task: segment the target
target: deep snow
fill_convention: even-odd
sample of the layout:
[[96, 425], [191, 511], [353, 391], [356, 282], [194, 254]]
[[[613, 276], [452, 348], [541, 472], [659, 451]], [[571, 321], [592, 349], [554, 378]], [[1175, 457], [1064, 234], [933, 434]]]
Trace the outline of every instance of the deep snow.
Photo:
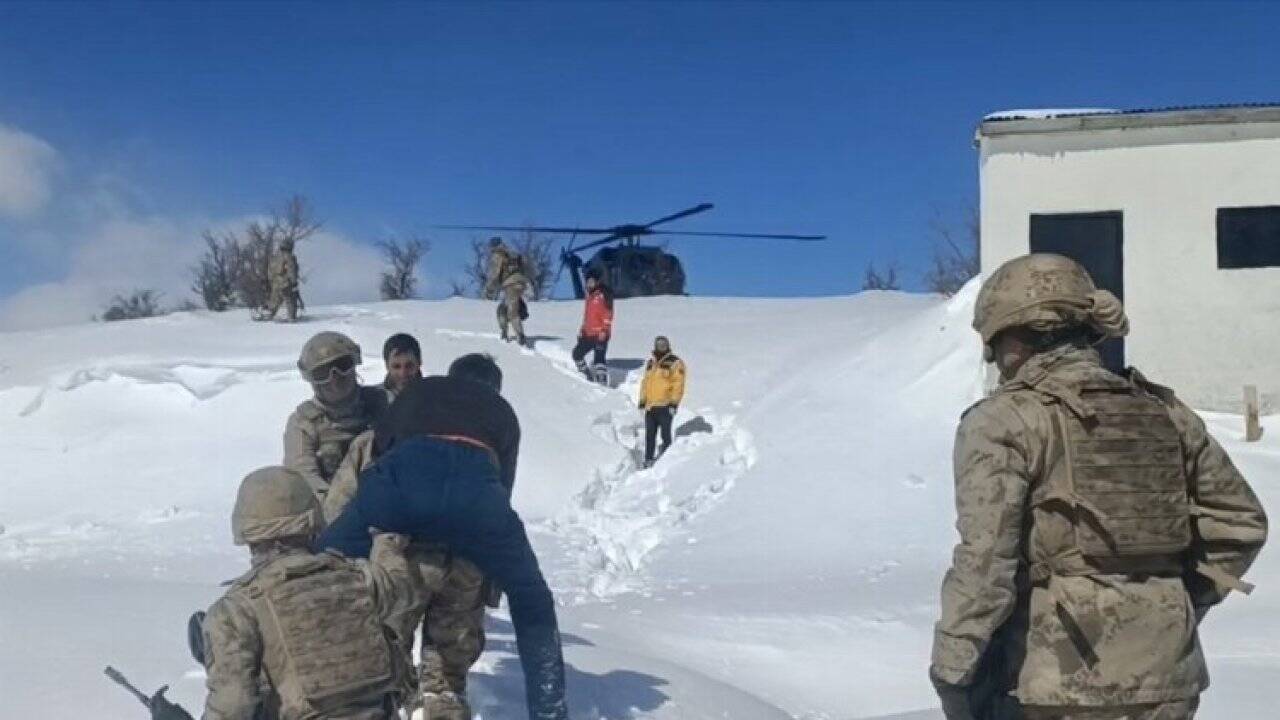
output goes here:
[[[0, 336], [0, 718], [55, 717], [135, 718], [144, 710], [100, 674], [111, 663], [147, 689], [172, 683], [171, 695], [196, 712], [203, 698], [202, 673], [185, 652], [186, 615], [209, 604], [246, 563], [245, 551], [230, 544], [228, 514], [238, 480], [253, 467], [280, 461], [283, 420], [308, 391], [292, 366], [303, 341], [322, 328], [347, 332], [366, 349], [362, 374], [369, 383], [381, 380], [380, 343], [391, 332], [411, 331], [423, 342], [427, 371], [441, 371], [454, 356], [474, 350], [495, 353], [506, 374], [506, 393], [519, 413], [525, 432], [515, 496], [560, 602], [574, 718], [938, 718], [925, 674], [938, 585], [954, 539], [949, 458], [956, 418], [981, 392], [982, 370], [976, 338], [968, 326], [974, 287], [949, 301], [891, 292], [823, 299], [654, 298], [619, 302], [609, 390], [578, 378], [567, 355], [581, 311], [576, 302], [539, 303], [532, 308], [533, 351], [498, 342], [490, 304], [470, 301], [384, 303], [322, 308], [298, 326], [250, 323], [244, 312], [179, 314], [156, 319]], [[1205, 635], [1215, 685], [1206, 696], [1201, 718], [1269, 718], [1276, 698], [1279, 567], [1267, 551], [1251, 577], [1260, 587], [1251, 599], [1233, 598], [1209, 618]], [[652, 470], [636, 470], [642, 418], [634, 403], [642, 362], [654, 334], [666, 334], [690, 368], [689, 392], [676, 420], [678, 443]], [[472, 704], [485, 720], [524, 718], [509, 624], [496, 612], [488, 651], [472, 676]], [[1280, 494], [1280, 422], [1270, 416], [1263, 443], [1243, 444], [1240, 418], [1209, 414], [1207, 420], [1270, 507]]]

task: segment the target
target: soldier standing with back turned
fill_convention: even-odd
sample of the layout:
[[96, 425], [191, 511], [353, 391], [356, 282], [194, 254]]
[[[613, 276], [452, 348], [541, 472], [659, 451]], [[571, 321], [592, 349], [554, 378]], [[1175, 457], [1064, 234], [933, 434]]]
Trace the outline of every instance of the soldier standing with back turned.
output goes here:
[[523, 296], [528, 284], [520, 254], [507, 247], [498, 237], [492, 237], [489, 242], [490, 247], [484, 294], [487, 299], [497, 299], [499, 288], [503, 296], [498, 307], [497, 313], [501, 336], [504, 341], [509, 340], [508, 325], [513, 330], [515, 340], [522, 345], [527, 345], [526, 338], [523, 327], [523, 321], [527, 315], [527, 310], [523, 300]]
[[954, 455], [959, 542], [942, 586], [941, 618], [936, 627], [930, 673], [948, 719], [1107, 720], [1184, 720], [1192, 718], [1209, 679], [1197, 632], [1198, 621], [1233, 589], [1249, 591], [1241, 580], [1265, 541], [1268, 520], [1256, 496], [1197, 415], [1165, 388], [1145, 380], [1135, 369], [1118, 376], [1103, 368], [1094, 343], [1128, 333], [1128, 321], [1118, 299], [1097, 288], [1080, 264], [1059, 255], [1035, 254], [1008, 261], [986, 280], [978, 296], [973, 324], [1002, 377], [996, 392], [965, 412], [957, 432]]
[[289, 720], [393, 720], [397, 715], [407, 671], [402, 661], [406, 639], [394, 633], [423, 598], [403, 554], [408, 538], [384, 534], [376, 535], [370, 561], [350, 560], [331, 553], [313, 554], [307, 546], [322, 524], [320, 504], [300, 475], [281, 467], [264, 467], [248, 475], [241, 484], [231, 518], [235, 543], [249, 546], [253, 564], [210, 609], [202, 624], [208, 692], [204, 720], [250, 720], [261, 716]]

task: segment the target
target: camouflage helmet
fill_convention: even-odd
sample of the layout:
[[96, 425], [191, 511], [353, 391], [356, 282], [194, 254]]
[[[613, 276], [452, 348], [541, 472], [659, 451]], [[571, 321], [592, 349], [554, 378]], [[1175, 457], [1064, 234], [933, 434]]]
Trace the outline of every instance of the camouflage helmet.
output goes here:
[[246, 545], [290, 537], [306, 537], [314, 534], [323, 526], [320, 503], [302, 476], [292, 470], [279, 466], [267, 466], [254, 471], [245, 477], [239, 488], [231, 519], [232, 533], [235, 544]]
[[1034, 253], [1009, 260], [995, 270], [980, 288], [975, 305], [973, 326], [981, 336], [985, 346], [1000, 332], [1011, 327], [1026, 327], [1039, 332], [1047, 332], [1078, 325], [1085, 325], [1096, 331], [1100, 339], [1124, 336], [1128, 330], [1128, 322], [1119, 300], [1110, 291], [1098, 289], [1084, 267], [1074, 260], [1057, 254]]
[[362, 363], [360, 346], [344, 334], [332, 331], [323, 331], [315, 335], [304, 344], [297, 363], [298, 368], [306, 378], [310, 379], [315, 369], [342, 357], [351, 357], [357, 366]]

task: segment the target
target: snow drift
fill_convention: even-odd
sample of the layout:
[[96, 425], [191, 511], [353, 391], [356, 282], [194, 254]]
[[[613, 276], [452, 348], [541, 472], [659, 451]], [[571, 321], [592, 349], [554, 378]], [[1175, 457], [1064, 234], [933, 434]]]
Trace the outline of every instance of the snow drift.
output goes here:
[[[515, 496], [560, 602], [574, 718], [939, 718], [925, 674], [938, 584], [954, 541], [949, 449], [957, 416], [982, 393], [979, 347], [968, 324], [975, 287], [950, 300], [890, 292], [824, 299], [649, 298], [619, 302], [609, 389], [577, 377], [568, 355], [580, 314], [579, 303], [540, 303], [527, 326], [535, 347], [526, 351], [497, 341], [490, 304], [468, 301], [386, 303], [322, 308], [298, 326], [249, 323], [246, 313], [187, 313], [149, 320], [0, 334], [0, 717], [141, 717], [142, 709], [100, 674], [111, 662], [148, 689], [170, 682], [173, 696], [193, 710], [203, 705], [202, 671], [186, 654], [183, 629], [187, 614], [210, 603], [247, 560], [230, 542], [228, 517], [237, 483], [251, 468], [280, 461], [283, 421], [308, 391], [292, 365], [305, 338], [324, 328], [348, 333], [365, 348], [364, 379], [381, 380], [380, 346], [391, 332], [411, 331], [423, 342], [426, 370], [439, 372], [458, 354], [480, 350], [497, 356], [525, 432]], [[1269, 717], [1279, 660], [1275, 646], [1279, 569], [1267, 551], [1251, 577], [1261, 587], [1249, 600], [1232, 599], [1208, 619], [1205, 641], [1215, 682], [1201, 711], [1204, 718]], [[675, 421], [676, 445], [652, 470], [638, 469], [642, 421], [634, 396], [651, 339], [665, 333], [690, 367], [689, 392]], [[491, 617], [491, 644], [472, 677], [472, 704], [484, 720], [523, 718], [522, 693], [509, 624], [500, 612]], [[1238, 417], [1205, 416], [1267, 503], [1279, 493], [1280, 423], [1269, 417], [1264, 442], [1244, 445]]]

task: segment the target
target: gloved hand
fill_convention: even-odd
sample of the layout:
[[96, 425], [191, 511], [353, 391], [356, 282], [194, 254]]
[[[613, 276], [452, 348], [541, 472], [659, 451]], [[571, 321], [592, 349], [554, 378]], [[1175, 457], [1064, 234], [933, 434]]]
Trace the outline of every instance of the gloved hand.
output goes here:
[[678, 405], [674, 404], [668, 406], [668, 410], [671, 417], [674, 418], [678, 411]]
[[151, 698], [149, 707], [152, 720], [195, 720], [180, 704], [169, 701], [164, 695], [169, 686], [162, 686]]
[[968, 687], [948, 683], [936, 677], [932, 669], [929, 674], [930, 679], [941, 702], [941, 707], [946, 720], [977, 720], [970, 707]]
[[646, 404], [645, 406], [645, 401], [642, 400], [638, 401], [637, 406], [639, 410], [645, 410]]

